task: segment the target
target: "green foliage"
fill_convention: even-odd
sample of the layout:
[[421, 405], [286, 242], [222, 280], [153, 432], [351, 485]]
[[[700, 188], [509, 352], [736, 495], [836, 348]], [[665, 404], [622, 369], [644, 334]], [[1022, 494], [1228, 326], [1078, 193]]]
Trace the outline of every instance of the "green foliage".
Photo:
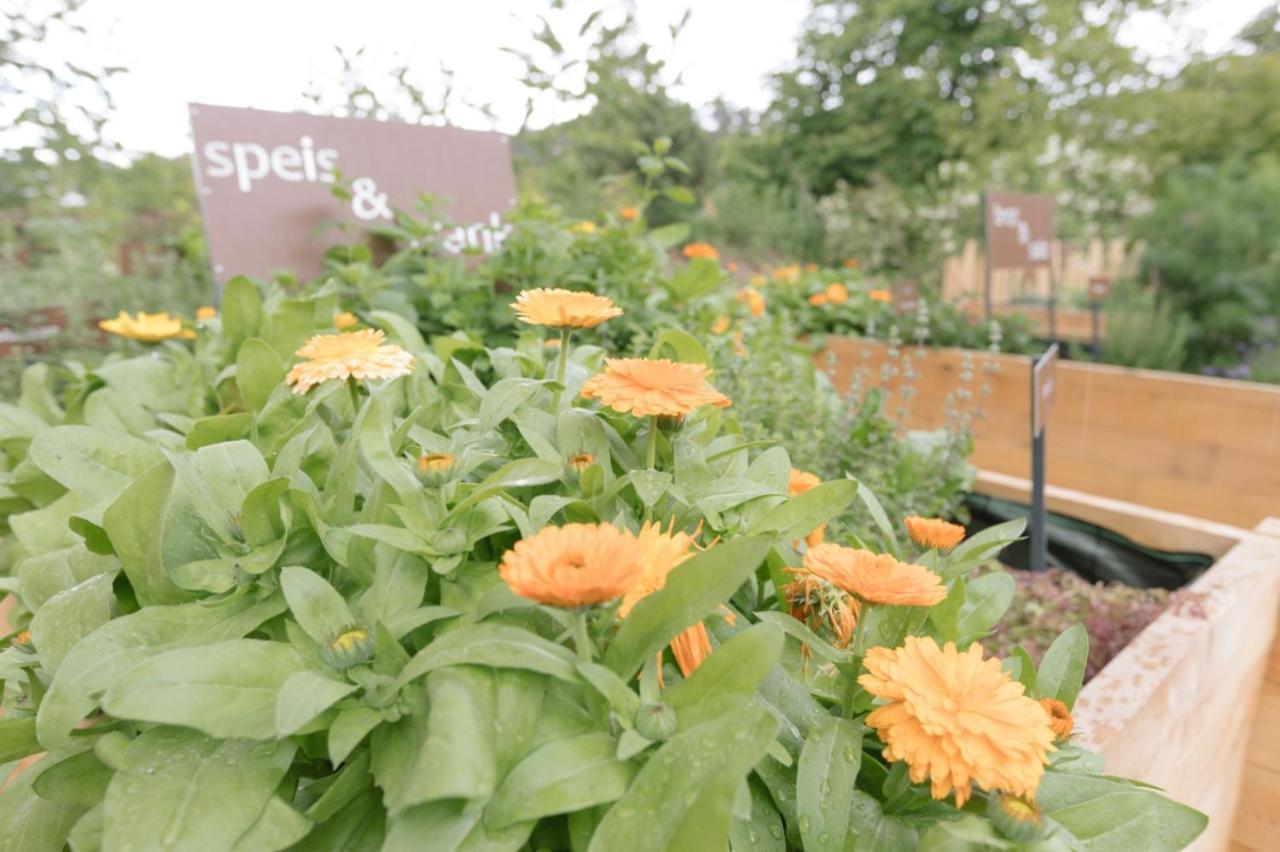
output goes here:
[[[727, 413], [707, 407], [667, 426], [583, 404], [548, 381], [540, 347], [471, 346], [441, 358], [400, 316], [350, 305], [385, 324], [418, 362], [412, 374], [382, 382], [329, 382], [301, 398], [250, 373], [280, 374], [262, 347], [287, 352], [299, 336], [328, 329], [335, 299], [328, 287], [301, 299], [236, 281], [222, 318], [202, 325], [194, 344], [162, 343], [146, 357], [110, 361], [75, 383], [48, 385], [47, 370], [33, 367], [20, 398], [0, 408], [0, 513], [17, 540], [5, 553], [3, 588], [17, 601], [9, 616], [32, 637], [7, 637], [0, 649], [0, 753], [7, 760], [48, 752], [0, 794], [1, 850], [140, 847], [160, 849], [499, 848], [653, 849], [910, 847], [960, 815], [883, 759], [884, 745], [864, 724], [870, 697], [853, 682], [866, 647], [899, 644], [911, 632], [955, 642], [988, 632], [1010, 601], [999, 574], [973, 579], [975, 567], [1021, 535], [1020, 522], [990, 529], [947, 554], [909, 550], [867, 485], [836, 481], [789, 499], [787, 451], [755, 447]], [[515, 595], [496, 565], [513, 546], [548, 524], [603, 520], [630, 531], [657, 517], [707, 543], [621, 619], [616, 604], [565, 610]], [[793, 536], [836, 518], [857, 500], [893, 553], [933, 568], [951, 592], [940, 608], [868, 606], [853, 644], [839, 647], [832, 623], [804, 624], [790, 616], [782, 566], [799, 564]], [[1203, 817], [1139, 784], [1049, 768], [1040, 796], [1062, 842], [1100, 849], [1181, 848], [1203, 828]], [[1041, 692], [1072, 700], [1086, 650], [1070, 631], [1027, 676]], [[691, 631], [707, 631], [707, 655], [691, 671], [666, 646]], [[414, 460], [425, 451], [454, 454], [451, 479], [419, 482]], [[585, 341], [573, 348], [568, 385], [599, 369], [605, 352]], [[217, 439], [201, 425], [219, 417], [242, 417], [241, 437]], [[999, 837], [982, 817], [971, 816], [964, 835]], [[591, 476], [565, 464], [584, 450], [595, 455]], [[654, 330], [662, 345], [691, 350], [684, 338]], [[800, 644], [834, 665], [808, 666]], [[653, 429], [654, 462], [641, 465]]]
[[1188, 338], [1191, 328], [1190, 317], [1176, 310], [1168, 297], [1162, 300], [1155, 294], [1129, 284], [1116, 287], [1109, 296], [1105, 309], [1106, 334], [1103, 341], [1102, 361], [1122, 366], [1177, 371], [1186, 363]]

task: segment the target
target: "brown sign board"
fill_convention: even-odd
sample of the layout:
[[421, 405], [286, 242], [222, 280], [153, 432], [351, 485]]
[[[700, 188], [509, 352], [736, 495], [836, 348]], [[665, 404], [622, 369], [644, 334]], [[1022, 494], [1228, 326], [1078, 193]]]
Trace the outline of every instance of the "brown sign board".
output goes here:
[[[194, 140], [193, 165], [216, 280], [221, 283], [238, 274], [263, 277], [284, 269], [304, 279], [321, 272], [324, 250], [344, 241], [341, 233], [324, 225], [337, 219], [359, 227], [391, 223], [395, 209], [409, 210], [421, 192], [443, 198], [442, 212], [457, 225], [443, 227], [438, 236], [441, 249], [454, 254], [470, 250], [491, 253], [507, 234], [502, 218], [515, 202], [515, 186], [507, 137], [497, 133], [365, 119], [340, 118], [194, 104], [189, 107]], [[339, 177], [352, 194], [348, 201], [335, 197], [330, 190]]]
[[1055, 379], [1056, 367], [1059, 357], [1059, 346], [1055, 343], [1040, 357], [1033, 363], [1032, 372], [1033, 395], [1032, 402], [1032, 435], [1037, 436], [1042, 434], [1052, 407], [1055, 391]]
[[917, 310], [920, 300], [918, 283], [911, 279], [904, 279], [895, 283], [893, 287], [894, 307], [900, 314], [913, 313]]
[[1050, 265], [1054, 227], [1055, 200], [1048, 196], [987, 191], [984, 196], [984, 227], [989, 265], [991, 269], [1031, 269]]
[[1088, 298], [1093, 302], [1100, 302], [1105, 301], [1110, 292], [1111, 284], [1110, 278], [1103, 276], [1096, 276], [1089, 279], [1087, 287]]

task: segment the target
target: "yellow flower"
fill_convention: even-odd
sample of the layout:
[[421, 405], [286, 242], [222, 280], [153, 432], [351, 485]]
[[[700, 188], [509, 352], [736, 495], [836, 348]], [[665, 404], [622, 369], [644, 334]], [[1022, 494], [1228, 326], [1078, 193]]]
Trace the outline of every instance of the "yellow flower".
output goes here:
[[755, 287], [762, 287], [768, 282], [764, 275], [752, 275], [749, 281], [750, 286]]
[[801, 271], [799, 266], [795, 264], [777, 268], [773, 270], [772, 274], [775, 279], [784, 281], [793, 282], [798, 279]]
[[574, 523], [559, 527], [545, 526], [532, 537], [519, 541], [504, 554], [499, 569], [500, 576], [517, 595], [548, 605], [573, 608], [605, 602], [620, 597], [635, 586], [643, 569], [642, 553], [635, 536], [608, 523], [592, 524]]
[[623, 358], [606, 360], [606, 369], [584, 383], [581, 394], [586, 399], [597, 399], [614, 410], [639, 416], [684, 416], [705, 403], [726, 408], [732, 402], [706, 382], [710, 372], [706, 365], [674, 362], [664, 359]]
[[420, 480], [426, 485], [437, 487], [447, 483], [452, 479], [456, 469], [456, 458], [452, 453], [444, 452], [434, 452], [421, 455], [416, 462], [416, 467]]
[[828, 300], [834, 304], [842, 304], [847, 301], [849, 293], [845, 285], [838, 283], [830, 283], [825, 289], [825, 294]]
[[593, 222], [584, 220], [573, 225], [569, 226], [568, 230], [573, 233], [592, 234], [596, 232], [596, 226]]
[[718, 251], [712, 246], [706, 243], [698, 242], [686, 244], [682, 250], [683, 256], [688, 259], [701, 259], [718, 260], [719, 256]]
[[134, 317], [121, 310], [115, 319], [98, 321], [99, 328], [112, 334], [148, 343], [154, 343], [173, 338], [184, 339], [193, 339], [196, 332], [182, 327], [182, 319], [164, 312], [153, 313], [139, 312]]
[[868, 292], [868, 296], [871, 300], [883, 303], [890, 303], [892, 300], [892, 293], [886, 289], [873, 289]]
[[719, 315], [711, 327], [711, 332], [717, 335], [724, 334], [730, 327], [730, 318], [726, 315]]
[[571, 455], [567, 461], [569, 468], [579, 473], [594, 464], [596, 459], [593, 453], [583, 452]]
[[933, 798], [943, 799], [954, 790], [957, 808], [970, 798], [973, 782], [988, 790], [1006, 791], [1033, 800], [1054, 735], [1043, 707], [1023, 694], [1022, 685], [1011, 680], [996, 658], [984, 660], [978, 643], [961, 653], [950, 641], [941, 649], [932, 638], [908, 636], [902, 649], [872, 648], [863, 659], [867, 672], [859, 678], [859, 684], [886, 702], [865, 719], [886, 745], [883, 755], [887, 761], [906, 761], [912, 782], [921, 783], [929, 778]]
[[[815, 474], [797, 469], [793, 467], [790, 472], [788, 487], [788, 495], [794, 497], [804, 493], [821, 484], [821, 479]], [[813, 547], [823, 542], [825, 535], [825, 524], [818, 527], [806, 535], [804, 540], [808, 547]]]
[[359, 321], [357, 316], [353, 313], [345, 311], [335, 315], [333, 322], [334, 327], [340, 330], [345, 330], [354, 327]]
[[195, 316], [196, 320], [201, 322], [211, 320], [217, 318], [217, 310], [211, 306], [202, 306], [197, 309]]
[[32, 639], [30, 630], [24, 629], [13, 635], [11, 640], [12, 644], [18, 645], [29, 646], [32, 644]]
[[591, 293], [571, 291], [564, 289], [537, 288], [522, 291], [511, 306], [521, 321], [526, 323], [557, 328], [588, 328], [596, 326], [623, 313], [609, 298]]
[[949, 550], [957, 545], [965, 537], [965, 527], [934, 518], [925, 518], [917, 516], [909, 516], [903, 520], [911, 539], [920, 546], [941, 550]]
[[362, 379], [392, 379], [411, 374], [414, 362], [413, 357], [397, 345], [384, 343], [385, 336], [382, 331], [369, 329], [356, 332], [313, 336], [294, 354], [306, 359], [291, 368], [285, 383], [294, 386], [294, 394], [305, 394], [314, 386], [331, 380]]
[[634, 206], [624, 206], [618, 211], [621, 218], [627, 221], [632, 221], [638, 218], [639, 212]]
[[933, 606], [947, 597], [947, 589], [937, 574], [922, 566], [897, 562], [892, 556], [828, 543], [818, 545], [808, 550], [803, 558], [803, 568], [792, 573], [806, 573], [824, 580], [849, 594], [874, 604], [913, 606]]
[[821, 306], [827, 304], [829, 298], [823, 293], [817, 293], [808, 297], [808, 304], [815, 306]]
[[1039, 703], [1049, 716], [1050, 726], [1057, 738], [1065, 740], [1071, 735], [1074, 725], [1072, 713], [1062, 701], [1052, 698], [1040, 698]]
[[765, 311], [765, 300], [763, 295], [757, 290], [753, 288], [744, 288], [738, 290], [735, 296], [737, 300], [747, 306], [752, 316], [757, 317], [761, 316]]

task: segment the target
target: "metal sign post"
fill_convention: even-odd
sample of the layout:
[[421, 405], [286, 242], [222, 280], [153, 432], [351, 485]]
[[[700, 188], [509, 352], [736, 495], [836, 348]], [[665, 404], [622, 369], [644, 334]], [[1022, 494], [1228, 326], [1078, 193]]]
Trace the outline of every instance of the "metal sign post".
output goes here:
[[1091, 352], [1095, 361], [1099, 360], [1101, 353], [1101, 308], [1110, 291], [1110, 279], [1104, 276], [1091, 277], [1088, 283], [1088, 294], [1091, 314], [1092, 332]]
[[1060, 346], [1054, 342], [1047, 351], [1034, 362], [1031, 370], [1032, 440], [1032, 495], [1030, 525], [1030, 571], [1043, 571], [1047, 566], [1047, 513], [1045, 503], [1045, 428], [1055, 389], [1055, 371]]
[[988, 192], [983, 192], [982, 197], [983, 221], [984, 259], [984, 306], [986, 319], [989, 323], [993, 316], [992, 275], [992, 267], [991, 230]]

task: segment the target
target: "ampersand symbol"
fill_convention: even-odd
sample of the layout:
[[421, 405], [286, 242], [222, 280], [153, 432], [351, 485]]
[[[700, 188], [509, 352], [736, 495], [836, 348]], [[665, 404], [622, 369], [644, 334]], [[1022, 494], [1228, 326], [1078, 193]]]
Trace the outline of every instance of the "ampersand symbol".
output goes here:
[[353, 197], [351, 203], [351, 209], [355, 216], [362, 220], [370, 220], [376, 218], [392, 219], [392, 215], [387, 203], [387, 193], [378, 192], [375, 182], [369, 178], [358, 178], [352, 182]]

